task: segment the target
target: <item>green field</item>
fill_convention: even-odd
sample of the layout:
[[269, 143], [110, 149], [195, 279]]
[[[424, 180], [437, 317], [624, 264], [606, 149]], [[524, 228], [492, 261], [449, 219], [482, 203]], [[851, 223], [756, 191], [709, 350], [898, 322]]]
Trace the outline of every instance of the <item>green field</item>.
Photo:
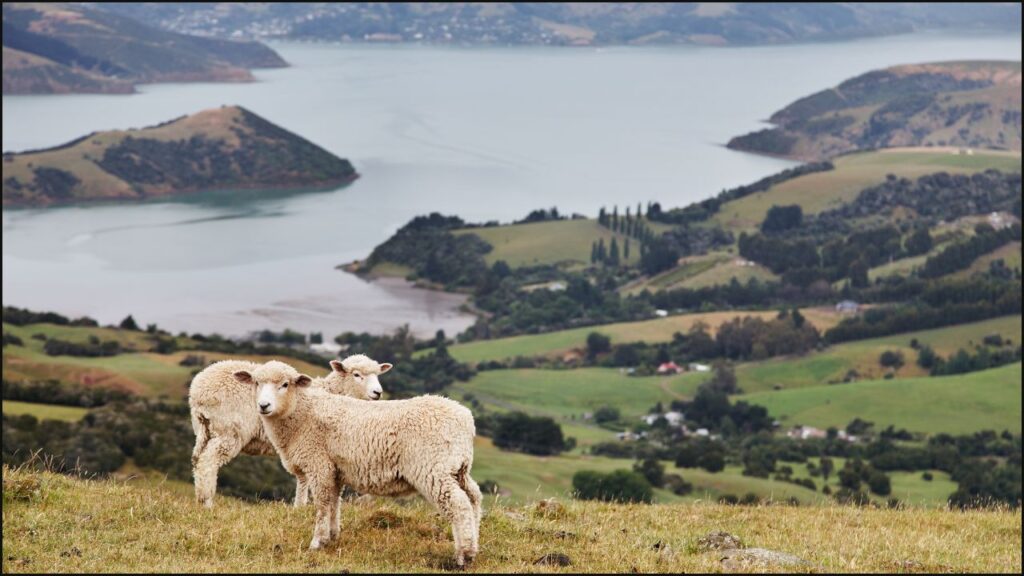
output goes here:
[[916, 365], [917, 351], [909, 347], [912, 339], [932, 347], [941, 356], [950, 356], [960, 348], [971, 350], [987, 335], [998, 334], [1019, 346], [1022, 323], [1019, 315], [936, 329], [907, 333], [834, 345], [820, 352], [813, 352], [801, 357], [787, 357], [740, 364], [735, 368], [739, 384], [746, 392], [769, 391], [775, 386], [787, 389], [826, 385], [833, 381], [842, 381], [848, 370], [855, 369], [861, 379], [882, 378], [887, 370], [878, 363], [879, 356], [886, 350], [901, 351], [906, 364], [895, 373], [896, 377], [924, 376], [928, 373]]
[[34, 416], [38, 419], [46, 419], [59, 420], [73, 422], [77, 421], [84, 417], [88, 410], [80, 407], [45, 404], [3, 400], [2, 403], [2, 413], [9, 415], [19, 415], [28, 414]]
[[[473, 363], [489, 360], [498, 360], [520, 356], [544, 356], [567, 351], [571, 349], [585, 347], [587, 336], [594, 331], [609, 336], [613, 343], [637, 342], [641, 341], [650, 343], [671, 341], [675, 332], [686, 333], [697, 321], [708, 324], [712, 333], [723, 323], [737, 317], [752, 316], [767, 319], [775, 316], [777, 311], [727, 311], [676, 315], [644, 321], [616, 323], [551, 332], [543, 334], [514, 336], [500, 339], [475, 341], [449, 347], [450, 354], [459, 361]], [[809, 321], [822, 331], [838, 323], [839, 317], [830, 308], [810, 308], [800, 310]]]
[[[556, 457], [543, 457], [503, 451], [494, 447], [489, 440], [480, 438], [476, 442], [473, 474], [477, 481], [490, 480], [497, 482], [502, 490], [510, 491], [502, 498], [515, 503], [529, 502], [551, 497], [570, 498], [572, 490], [571, 479], [578, 470], [612, 471], [618, 469], [630, 469], [633, 463], [631, 459], [618, 459], [580, 454], [561, 455]], [[678, 469], [672, 462], [663, 462], [666, 474], [678, 474], [694, 486], [693, 492], [684, 496], [677, 496], [665, 490], [656, 490], [657, 502], [664, 503], [715, 501], [722, 495], [729, 494], [741, 497], [748, 493], [780, 502], [795, 497], [802, 504], [829, 504], [830, 498], [821, 492], [825, 483], [821, 477], [810, 477], [806, 464], [778, 462], [776, 467], [789, 466], [794, 470], [792, 479], [811, 478], [816, 484], [816, 491], [792, 483], [770, 478], [760, 478], [742, 475], [742, 466], [730, 464], [721, 472], [711, 473], [699, 468]], [[889, 472], [893, 494], [883, 497], [872, 495], [873, 499], [884, 504], [888, 497], [897, 497], [905, 504], [915, 506], [942, 506], [958, 486], [945, 472], [932, 470], [933, 481], [926, 481], [921, 478], [923, 471], [909, 472]], [[839, 488], [838, 475], [834, 471], [827, 483], [833, 492]], [[836, 471], [842, 469], [845, 459], [833, 458]], [[817, 464], [819, 459], [811, 458]]]
[[609, 249], [612, 238], [616, 238], [623, 263], [632, 265], [639, 261], [640, 243], [636, 238], [629, 238], [630, 254], [628, 259], [623, 257], [624, 243], [627, 237], [600, 225], [593, 219], [576, 219], [458, 230], [454, 234], [475, 234], [493, 246], [493, 250], [485, 255], [485, 259], [489, 265], [499, 260], [503, 260], [512, 267], [567, 263], [589, 265], [592, 244], [600, 239], [604, 240], [605, 246]]
[[1018, 435], [1021, 431], [1021, 363], [955, 376], [863, 381], [849, 384], [747, 394], [739, 398], [765, 407], [787, 427], [798, 425], [810, 425], [822, 428], [831, 426], [844, 427], [856, 416], [875, 423], [876, 430], [891, 425], [914, 432], [964, 434], [986, 429], [999, 431], [1006, 429]]
[[644, 414], [659, 401], [667, 405], [671, 400], [691, 396], [699, 385], [707, 377], [707, 373], [690, 373], [673, 376], [628, 376], [612, 368], [581, 368], [572, 370], [551, 370], [529, 369], [484, 371], [477, 374], [471, 381], [456, 385], [458, 390], [475, 394], [482, 401], [507, 408], [569, 420], [574, 418], [582, 423], [582, 415], [603, 406], [618, 407], [625, 421], [631, 421]]
[[757, 229], [772, 205], [800, 204], [805, 214], [814, 214], [854, 200], [864, 188], [883, 182], [888, 173], [901, 177], [912, 178], [940, 171], [955, 173], [968, 173], [993, 168], [1005, 171], [1021, 171], [1021, 153], [1017, 152], [978, 150], [971, 156], [953, 154], [946, 150], [929, 151], [921, 148], [908, 148], [849, 154], [834, 158], [835, 170], [808, 174], [779, 184], [766, 191], [725, 203], [713, 219], [720, 224], [736, 231]]

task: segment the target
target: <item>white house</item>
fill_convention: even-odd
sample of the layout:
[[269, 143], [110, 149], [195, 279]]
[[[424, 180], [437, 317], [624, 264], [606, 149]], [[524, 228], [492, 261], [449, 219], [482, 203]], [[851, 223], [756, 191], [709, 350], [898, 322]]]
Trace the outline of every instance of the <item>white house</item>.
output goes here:
[[859, 310], [859, 305], [857, 302], [850, 300], [843, 300], [835, 305], [836, 312], [846, 314], [856, 314]]
[[708, 365], [692, 362], [688, 364], [689, 371], [702, 372], [709, 372], [712, 368]]
[[656, 310], [655, 311], [655, 315], [658, 317], [667, 317], [668, 315], [668, 310], [658, 309]]

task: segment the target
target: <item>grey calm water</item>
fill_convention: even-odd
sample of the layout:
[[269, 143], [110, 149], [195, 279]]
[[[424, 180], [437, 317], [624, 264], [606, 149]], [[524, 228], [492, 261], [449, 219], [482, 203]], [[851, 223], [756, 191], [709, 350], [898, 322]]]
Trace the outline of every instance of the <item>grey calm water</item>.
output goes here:
[[291, 68], [257, 72], [257, 84], [192, 84], [143, 86], [137, 96], [3, 96], [3, 150], [20, 150], [56, 145], [94, 130], [139, 127], [224, 104], [239, 104], [353, 162], [363, 177], [353, 185], [332, 192], [300, 194], [207, 194], [176, 202], [3, 211], [3, 304], [94, 316], [102, 322], [115, 322], [130, 312], [142, 323], [155, 322], [168, 329], [236, 334], [262, 328], [322, 331], [328, 337], [345, 330], [382, 332], [407, 322], [421, 335], [442, 327], [451, 334], [469, 325], [471, 318], [455, 311], [462, 297], [410, 289], [400, 282], [368, 282], [335, 269], [335, 265], [363, 257], [413, 216], [431, 211], [457, 214], [468, 220], [512, 220], [540, 206], [595, 215], [599, 207], [657, 200], [666, 206], [683, 205], [790, 166], [790, 162], [730, 151], [721, 146], [731, 137], [759, 127], [760, 120], [795, 99], [871, 69], [903, 63], [960, 59], [1020, 59], [1021, 37], [914, 35], [852, 42], [757, 48], [498, 48], [492, 49], [274, 44]]

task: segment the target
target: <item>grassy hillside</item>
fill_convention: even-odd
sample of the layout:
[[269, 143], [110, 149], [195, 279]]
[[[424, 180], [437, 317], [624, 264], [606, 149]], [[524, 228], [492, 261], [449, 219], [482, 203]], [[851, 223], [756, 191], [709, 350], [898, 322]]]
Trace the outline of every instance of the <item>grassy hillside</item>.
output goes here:
[[51, 3], [3, 3], [3, 43], [4, 49], [3, 94], [96, 93], [124, 93], [133, 91], [133, 82], [252, 81], [250, 67], [278, 67], [287, 65], [273, 50], [260, 43], [187, 36], [150, 27], [128, 18], [80, 5]]
[[[180, 365], [181, 361], [190, 354], [202, 356], [209, 362], [227, 358], [246, 358], [258, 361], [268, 361], [270, 357], [220, 353], [200, 350], [183, 350], [169, 354], [147, 352], [153, 345], [145, 332], [99, 328], [36, 324], [17, 326], [4, 323], [3, 330], [20, 338], [24, 346], [11, 345], [3, 347], [3, 373], [6, 380], [44, 380], [55, 379], [64, 383], [115, 388], [150, 397], [165, 395], [171, 398], [184, 397], [193, 368]], [[137, 350], [107, 357], [49, 356], [43, 350], [45, 342], [31, 337], [37, 334], [83, 344], [93, 335], [102, 341], [115, 340], [120, 342], [123, 348]], [[317, 366], [290, 357], [288, 362], [304, 373], [315, 376], [327, 374], [327, 360]], [[197, 343], [182, 339], [182, 346], [196, 347]]]
[[[313, 520], [313, 507], [294, 508], [283, 503], [250, 504], [223, 498], [212, 511], [198, 508], [187, 493], [150, 481], [126, 482], [83, 481], [61, 476], [10, 470], [4, 467], [4, 572], [203, 571], [383, 572], [436, 571], [447, 568], [452, 548], [449, 527], [420, 499], [406, 505], [383, 499], [369, 506], [343, 504], [341, 537], [336, 547], [316, 552], [307, 551]], [[718, 529], [738, 535], [748, 545], [794, 554], [827, 571], [921, 571], [1016, 572], [1020, 565], [1020, 510], [953, 512], [937, 509], [884, 510], [846, 507], [802, 508], [779, 506], [741, 507], [703, 503], [682, 505], [616, 505], [567, 501], [563, 513], [546, 517], [529, 506], [512, 506], [488, 496], [481, 528], [481, 553], [469, 572], [520, 572], [542, 570], [533, 563], [547, 553], [565, 553], [571, 560], [569, 570], [585, 572], [710, 572], [722, 570], [721, 555], [696, 551], [696, 539]]]
[[969, 268], [955, 274], [956, 277], [967, 277], [977, 273], [983, 273], [988, 271], [991, 263], [997, 260], [1002, 260], [1008, 269], [1020, 271], [1022, 268], [1021, 260], [1022, 254], [1022, 247], [1021, 242], [1011, 242], [987, 254], [980, 256], [973, 262]]
[[1009, 316], [989, 320], [937, 329], [914, 332], [835, 345], [821, 351], [794, 358], [788, 357], [740, 364], [735, 368], [739, 384], [747, 392], [769, 391], [778, 386], [785, 390], [814, 386], [822, 386], [842, 381], [850, 370], [855, 370], [859, 380], [880, 379], [889, 371], [879, 364], [879, 355], [888, 350], [903, 353], [906, 364], [893, 374], [898, 378], [925, 376], [927, 372], [916, 365], [917, 353], [909, 344], [913, 340], [931, 347], [939, 355], [948, 357], [961, 348], [971, 351], [989, 334], [999, 334], [1014, 347], [1020, 344], [1021, 332], [1021, 316]]
[[752, 393], [739, 398], [766, 407], [771, 415], [781, 420], [785, 427], [801, 424], [825, 428], [830, 426], [843, 427], [856, 417], [874, 422], [877, 429], [891, 425], [917, 432], [963, 434], [985, 429], [1008, 430], [1014, 433], [1021, 433], [1021, 363], [963, 375], [868, 381], [830, 386]]
[[[638, 342], [669, 342], [676, 332], [686, 332], [697, 322], [706, 322], [712, 335], [719, 325], [736, 317], [753, 316], [767, 319], [775, 316], [778, 311], [727, 311], [676, 315], [644, 321], [616, 323], [531, 335], [516, 336], [491, 340], [483, 340], [450, 346], [449, 351], [453, 357], [460, 361], [473, 363], [488, 360], [498, 360], [520, 356], [533, 356], [550, 355], [585, 346], [587, 336], [592, 332], [598, 332], [610, 337], [613, 343]], [[835, 325], [841, 318], [828, 308], [809, 308], [801, 310], [805, 317], [822, 332]]]
[[834, 170], [807, 174], [778, 184], [763, 192], [759, 192], [724, 204], [713, 218], [716, 222], [735, 231], [752, 230], [759, 227], [771, 205], [799, 204], [805, 214], [815, 214], [854, 200], [863, 188], [883, 182], [888, 174], [910, 178], [941, 171], [952, 173], [969, 173], [993, 168], [1005, 171], [1021, 172], [1021, 152], [977, 150], [970, 156], [957, 154], [955, 149], [926, 149], [902, 148], [844, 155], [833, 160]]
[[335, 186], [357, 177], [351, 164], [314, 144], [271, 123], [241, 107], [233, 106], [207, 110], [144, 129], [97, 132], [59, 146], [43, 150], [3, 154], [3, 206], [44, 206], [96, 200], [132, 200], [207, 190], [274, 189]]
[[849, 151], [902, 146], [948, 146], [1021, 150], [1021, 62], [993, 62], [954, 62], [906, 65], [870, 72], [846, 81], [837, 86], [800, 99], [772, 115], [770, 120], [776, 127], [734, 138], [729, 143], [729, 148], [809, 160], [826, 159]]
[[704, 255], [684, 257], [679, 265], [652, 277], [645, 277], [625, 285], [619, 291], [625, 294], [634, 295], [646, 290], [652, 291], [685, 288], [693, 289], [730, 283], [734, 278], [743, 284], [754, 278], [762, 282], [777, 281], [779, 277], [760, 264], [747, 265], [743, 259], [734, 254], [725, 252], [712, 252]]
[[87, 71], [68, 67], [41, 56], [3, 46], [2, 51], [3, 57], [2, 94], [83, 93], [126, 94], [135, 91], [132, 83], [114, 78], [107, 77]]
[[[512, 267], [565, 263], [589, 265], [592, 244], [602, 239], [607, 247], [615, 237], [621, 253], [626, 236], [599, 225], [595, 219], [574, 219], [480, 228], [474, 228], [454, 231], [455, 234], [475, 234], [495, 248], [484, 257], [489, 265], [499, 260], [503, 260]], [[621, 261], [626, 264], [637, 264], [640, 256], [640, 242], [634, 238], [630, 238], [630, 256]], [[659, 226], [650, 226], [656, 230]]]

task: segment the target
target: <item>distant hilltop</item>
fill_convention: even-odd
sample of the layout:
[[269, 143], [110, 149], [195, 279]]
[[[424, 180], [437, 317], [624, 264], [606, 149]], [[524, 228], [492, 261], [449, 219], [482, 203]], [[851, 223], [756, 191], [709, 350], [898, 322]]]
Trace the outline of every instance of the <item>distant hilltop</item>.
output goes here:
[[759, 45], [838, 40], [906, 33], [927, 29], [1021, 31], [1021, 8], [1019, 3], [684, 3], [618, 2], [579, 3], [563, 2], [541, 3], [474, 2], [430, 3], [215, 3], [149, 2], [97, 4], [98, 8], [129, 16], [153, 26], [184, 33], [226, 37], [274, 38], [356, 42], [403, 42], [469, 45], [619, 45], [636, 44]]
[[796, 101], [771, 116], [769, 121], [776, 126], [734, 138], [727, 144], [730, 148], [809, 161], [826, 159], [850, 151], [880, 148], [915, 146], [944, 146], [1014, 150], [1021, 150], [1021, 62], [964, 61], [897, 66], [864, 74]]
[[282, 67], [288, 65], [273, 50], [257, 42], [195, 37], [154, 28], [116, 14], [79, 5], [48, 3], [3, 3], [3, 94], [116, 93], [131, 93], [136, 83], [210, 81], [241, 82], [253, 80], [249, 68]]
[[143, 129], [96, 132], [56, 147], [19, 153], [3, 152], [3, 206], [46, 206], [98, 200], [133, 200], [212, 190], [321, 188], [339, 185], [358, 177], [351, 163], [241, 107], [227, 106], [201, 112]]

